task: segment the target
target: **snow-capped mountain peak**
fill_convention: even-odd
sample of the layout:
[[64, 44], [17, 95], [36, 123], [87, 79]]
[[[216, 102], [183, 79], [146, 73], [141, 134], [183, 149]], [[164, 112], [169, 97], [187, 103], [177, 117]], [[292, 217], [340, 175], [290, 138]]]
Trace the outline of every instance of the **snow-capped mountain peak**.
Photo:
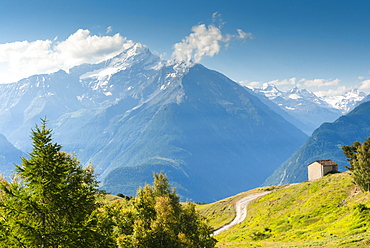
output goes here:
[[347, 113], [351, 110], [360, 102], [367, 96], [367, 94], [358, 90], [358, 89], [354, 88], [346, 92], [339, 96], [326, 96], [322, 97], [324, 100], [334, 108], [341, 110], [343, 114]]
[[351, 111], [358, 104], [365, 99], [367, 95], [357, 89], [353, 89], [344, 93], [342, 96], [333, 96], [319, 97], [314, 93], [306, 89], [300, 89], [296, 86], [287, 91], [280, 91], [275, 85], [268, 83], [264, 83], [261, 88], [250, 88], [257, 94], [266, 97], [277, 105], [283, 110], [309, 127], [305, 129], [306, 134], [312, 131], [324, 122], [333, 121], [341, 115]]
[[261, 88], [253, 89], [252, 90], [259, 95], [266, 97], [280, 107], [284, 111], [299, 121], [300, 128], [309, 134], [320, 125], [324, 122], [333, 121], [342, 114], [339, 110], [332, 107], [325, 101], [310, 91], [305, 89], [301, 89], [296, 86], [287, 91], [280, 91], [274, 84], [264, 84]]
[[260, 89], [251, 89], [254, 91], [258, 90], [257, 91], [262, 93], [271, 100], [272, 99], [274, 99], [282, 95], [282, 92], [278, 90], [276, 86], [273, 84], [268, 83], [264, 83]]
[[114, 74], [120, 71], [125, 70], [130, 67], [134, 65], [139, 63], [143, 63], [144, 70], [154, 69], [160, 69], [160, 61], [159, 57], [152, 54], [147, 47], [139, 43], [135, 43], [129, 47], [121, 53], [113, 58], [106, 61], [102, 62], [98, 68], [92, 71], [89, 71], [80, 76], [80, 79], [94, 78], [100, 81], [104, 81], [108, 80]]

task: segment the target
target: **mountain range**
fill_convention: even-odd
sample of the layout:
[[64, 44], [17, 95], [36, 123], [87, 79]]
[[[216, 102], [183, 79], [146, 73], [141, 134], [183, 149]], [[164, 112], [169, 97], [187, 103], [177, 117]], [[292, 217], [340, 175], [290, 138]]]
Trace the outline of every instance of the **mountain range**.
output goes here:
[[325, 123], [315, 130], [310, 138], [287, 160], [265, 181], [264, 185], [274, 185], [301, 182], [307, 180], [307, 165], [317, 160], [330, 159], [338, 163], [339, 171], [346, 171], [345, 165], [350, 166], [344, 155], [342, 149], [342, 145], [351, 145], [356, 141], [363, 143], [366, 138], [370, 136], [370, 102], [364, 102], [347, 114], [330, 123]]
[[67, 152], [74, 152], [82, 163], [91, 162], [100, 176], [101, 187], [108, 192], [134, 195], [138, 187], [152, 181], [152, 172], [164, 171], [183, 199], [206, 202], [217, 200], [254, 187], [259, 185], [306, 140], [307, 136], [300, 130], [265, 104], [252, 92], [239, 85], [220, 73], [210, 70], [199, 64], [189, 66], [179, 63], [169, 63], [152, 54], [146, 46], [136, 43], [122, 53], [113, 58], [98, 64], [86, 64], [72, 68], [67, 72], [62, 70], [52, 74], [36, 75], [12, 84], [0, 85], [0, 131], [20, 150], [29, 152], [31, 148], [29, 134], [34, 125], [40, 123], [40, 118], [47, 118], [54, 133], [55, 141], [61, 144]]
[[265, 84], [259, 89], [251, 89], [242, 86], [218, 72], [209, 69], [199, 64], [192, 65], [161, 60], [158, 56], [152, 54], [147, 47], [139, 43], [133, 45], [115, 57], [97, 64], [84, 64], [65, 71], [61, 70], [51, 74], [35, 75], [11, 84], [0, 84], [0, 144], [1, 172], [10, 177], [13, 163], [19, 164], [22, 156], [31, 150], [30, 130], [44, 118], [48, 119], [48, 125], [53, 129], [55, 141], [62, 145], [65, 151], [74, 153], [83, 164], [92, 163], [99, 175], [101, 188], [110, 193], [134, 195], [139, 187], [152, 181], [153, 172], [164, 172], [183, 199], [204, 202], [214, 201], [263, 184], [267, 185], [299, 182], [307, 179], [306, 165], [312, 161], [322, 159], [332, 159], [340, 163], [340, 169], [344, 170], [345, 159], [339, 147], [367, 138], [370, 121], [366, 116], [369, 96], [357, 90], [352, 90], [339, 97], [319, 97], [307, 90], [296, 87], [284, 93], [271, 84]]
[[367, 95], [357, 89], [353, 89], [344, 93], [340, 96], [331, 96], [319, 97], [312, 92], [308, 90], [295, 87], [285, 92], [279, 90], [274, 84], [264, 83], [261, 88], [251, 88], [251, 90], [257, 94], [261, 98], [268, 98], [291, 117], [284, 117], [307, 134], [309, 135], [324, 122], [332, 122], [342, 115], [347, 113], [360, 103], [363, 102]]

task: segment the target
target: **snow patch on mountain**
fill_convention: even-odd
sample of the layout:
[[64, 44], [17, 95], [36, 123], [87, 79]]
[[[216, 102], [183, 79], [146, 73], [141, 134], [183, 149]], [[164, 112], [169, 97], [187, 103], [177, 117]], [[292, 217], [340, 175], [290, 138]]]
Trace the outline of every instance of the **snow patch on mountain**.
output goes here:
[[253, 91], [257, 91], [262, 93], [271, 100], [276, 98], [282, 95], [282, 92], [276, 88], [276, 86], [272, 84], [264, 83], [260, 89], [252, 88]]
[[115, 57], [105, 62], [101, 63], [101, 68], [91, 71], [87, 72], [80, 76], [81, 81], [82, 80], [90, 78], [100, 81], [109, 80], [111, 76], [119, 72], [127, 69], [138, 63], [143, 62], [142, 66], [144, 70], [158, 70], [162, 68], [164, 63], [160, 61], [158, 57], [150, 53], [149, 49], [145, 46], [139, 43], [136, 43]]
[[347, 113], [353, 109], [357, 104], [363, 100], [364, 100], [367, 95], [363, 92], [362, 92], [357, 89], [353, 89], [351, 90], [346, 92], [342, 95], [338, 96], [329, 96], [323, 97], [324, 100], [334, 108], [341, 110], [343, 114]]
[[290, 94], [288, 97], [292, 99], [296, 99], [295, 100], [302, 98], [298, 95], [296, 94]]
[[266, 83], [260, 88], [252, 88], [251, 90], [261, 97], [266, 97], [295, 119], [299, 121], [299, 123], [294, 123], [303, 131], [307, 134], [309, 134], [323, 123], [333, 121], [339, 117], [342, 113], [338, 109], [334, 108], [328, 103], [308, 90], [295, 87], [285, 92], [278, 89], [275, 85]]
[[104, 68], [92, 71], [93, 72], [88, 72], [80, 76], [80, 78], [81, 80], [89, 78], [95, 78], [99, 80], [100, 81], [104, 81], [102, 80], [109, 79], [114, 74], [122, 70], [127, 69], [124, 67], [125, 68], [114, 67], [110, 67], [108, 68]]
[[[290, 104], [294, 103], [288, 101], [289, 99], [294, 100], [299, 100], [308, 101], [316, 104], [322, 107], [335, 109], [340, 110], [343, 114], [347, 113], [351, 110], [360, 102], [366, 98], [367, 94], [356, 89], [353, 89], [346, 92], [342, 95], [338, 96], [325, 96], [319, 97], [314, 93], [308, 90], [295, 87], [290, 90], [286, 92], [280, 91], [274, 84], [264, 83], [261, 88], [249, 88], [253, 91], [259, 94], [262, 94], [271, 100], [278, 103], [278, 105], [284, 108], [291, 110], [296, 109]], [[283, 99], [286, 101], [285, 104], [281, 100]], [[302, 106], [302, 102], [297, 104]]]

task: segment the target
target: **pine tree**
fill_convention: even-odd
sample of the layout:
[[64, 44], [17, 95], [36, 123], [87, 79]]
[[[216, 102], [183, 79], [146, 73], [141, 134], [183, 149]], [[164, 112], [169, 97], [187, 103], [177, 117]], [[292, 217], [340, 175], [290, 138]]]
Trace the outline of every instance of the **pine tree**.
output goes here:
[[370, 137], [362, 144], [357, 141], [351, 146], [343, 146], [342, 148], [347, 159], [350, 163], [350, 166], [345, 168], [349, 169], [353, 179], [355, 183], [361, 190], [366, 191], [370, 191]]
[[93, 213], [97, 208], [96, 198], [97, 184], [92, 166], [84, 168], [75, 157], [61, 151], [61, 145], [52, 142], [52, 131], [46, 127], [47, 121], [43, 119], [41, 126], [37, 126], [32, 132], [33, 148], [28, 158], [22, 158], [22, 166], [16, 166], [17, 175], [11, 182], [1, 181], [1, 187], [0, 214], [2, 218], [2, 227], [0, 237], [0, 241], [8, 247], [98, 247], [95, 241], [97, 234], [94, 230], [94, 223], [91, 218]]

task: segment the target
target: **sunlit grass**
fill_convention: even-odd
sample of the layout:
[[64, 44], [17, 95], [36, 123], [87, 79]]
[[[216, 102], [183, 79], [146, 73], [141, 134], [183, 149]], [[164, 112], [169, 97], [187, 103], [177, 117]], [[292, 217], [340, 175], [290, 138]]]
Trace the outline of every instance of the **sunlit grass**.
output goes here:
[[121, 201], [123, 200], [123, 198], [116, 195], [108, 194], [98, 194], [97, 197], [97, 201], [102, 203], [107, 202], [112, 202], [116, 200]]
[[[312, 182], [305, 182], [275, 191], [254, 201], [249, 205], [247, 219], [242, 223], [235, 226], [215, 237], [219, 240], [218, 247], [366, 247], [370, 246], [370, 227], [370, 194], [356, 191], [348, 173], [342, 173], [327, 176]], [[233, 208], [229, 209], [236, 201], [236, 197], [240, 198], [250, 192], [246, 192], [219, 202], [199, 207], [202, 213], [210, 217], [210, 224], [216, 228], [230, 221], [234, 216]], [[225, 210], [227, 218], [221, 213]]]
[[207, 216], [210, 225], [216, 229], [217, 229], [230, 222], [235, 218], [236, 214], [234, 206], [237, 201], [246, 196], [253, 193], [265, 191], [270, 191], [276, 188], [283, 187], [281, 186], [277, 187], [270, 187], [258, 188], [245, 192], [236, 195], [219, 201], [214, 203], [203, 205], [198, 205], [196, 208], [202, 215]]

